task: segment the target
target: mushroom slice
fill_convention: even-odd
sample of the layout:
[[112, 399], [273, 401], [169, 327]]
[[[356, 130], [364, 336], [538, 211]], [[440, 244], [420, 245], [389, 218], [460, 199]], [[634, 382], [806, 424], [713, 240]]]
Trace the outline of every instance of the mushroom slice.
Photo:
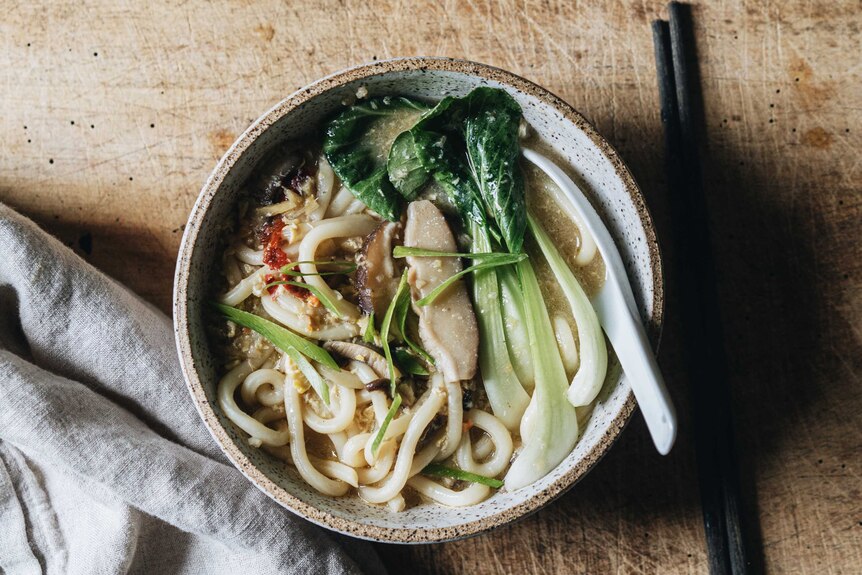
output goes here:
[[267, 156], [258, 170], [261, 175], [254, 181], [253, 188], [255, 196], [262, 205], [270, 205], [283, 200], [283, 187], [287, 184], [289, 176], [297, 169], [301, 162], [301, 157], [288, 147], [279, 147]]
[[360, 306], [365, 313], [369, 314], [374, 312], [377, 317], [382, 317], [385, 313], [398, 288], [399, 276], [395, 261], [392, 255], [393, 245], [400, 235], [402, 227], [400, 223], [386, 222], [380, 224], [365, 240], [363, 245], [356, 277]]
[[[419, 318], [419, 333], [423, 346], [434, 359], [436, 367], [442, 372], [447, 383], [472, 379], [477, 369], [479, 333], [472, 305], [464, 282], [459, 279], [429, 305], [414, 308]], [[404, 238], [404, 246], [447, 252], [456, 252], [457, 248], [454, 237], [440, 210], [429, 200], [413, 201], [408, 206]], [[414, 294], [414, 301], [424, 297], [444, 281], [462, 269], [459, 257], [408, 257], [408, 280]]]
[[[345, 358], [362, 362], [368, 364], [380, 378], [389, 379], [388, 366], [385, 357], [373, 349], [361, 344], [344, 341], [327, 341], [322, 346], [327, 350], [333, 352]], [[400, 377], [400, 373], [396, 367], [395, 372], [396, 379]]]

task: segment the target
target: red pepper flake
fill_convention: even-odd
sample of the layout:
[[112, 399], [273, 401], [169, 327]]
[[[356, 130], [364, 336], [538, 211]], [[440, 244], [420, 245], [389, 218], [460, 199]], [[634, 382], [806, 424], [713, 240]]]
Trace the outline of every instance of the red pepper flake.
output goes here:
[[[270, 285], [267, 289], [270, 295], [274, 295], [276, 290], [280, 286], [290, 293], [297, 297], [305, 300], [312, 304], [312, 306], [317, 307], [314, 302], [318, 300], [308, 289], [288, 284]], [[282, 274], [273, 275], [267, 274], [264, 278], [266, 284], [281, 281], [291, 281], [302, 282], [301, 278], [292, 277]], [[294, 270], [299, 266], [294, 266]], [[313, 302], [311, 298], [315, 298]]]
[[279, 269], [289, 263], [288, 255], [281, 249], [282, 232], [285, 225], [283, 220], [279, 216], [272, 221], [264, 226], [264, 237], [266, 238], [264, 243], [263, 258], [264, 263], [272, 269]]
[[469, 432], [474, 426], [474, 424], [471, 420], [467, 420], [463, 422], [462, 427], [462, 432], [465, 433]]

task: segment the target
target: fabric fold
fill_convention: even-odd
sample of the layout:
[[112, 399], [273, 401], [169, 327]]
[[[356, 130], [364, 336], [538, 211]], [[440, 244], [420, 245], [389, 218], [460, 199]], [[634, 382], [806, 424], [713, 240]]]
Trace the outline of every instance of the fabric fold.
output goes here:
[[[227, 463], [200, 420], [182, 378], [173, 343], [172, 327], [169, 319], [82, 260], [27, 219], [0, 204], [0, 394], [0, 454], [16, 457], [17, 474], [0, 468], [0, 523], [30, 542], [31, 558], [22, 556], [21, 546], [0, 546], [0, 571], [31, 572], [17, 567], [37, 560], [43, 572], [297, 573], [384, 573], [382, 566], [369, 544], [349, 542], [349, 554], [326, 532], [293, 515], [263, 494]], [[61, 534], [59, 549], [36, 536], [51, 519]], [[45, 491], [41, 505], [19, 495], [27, 488]]]

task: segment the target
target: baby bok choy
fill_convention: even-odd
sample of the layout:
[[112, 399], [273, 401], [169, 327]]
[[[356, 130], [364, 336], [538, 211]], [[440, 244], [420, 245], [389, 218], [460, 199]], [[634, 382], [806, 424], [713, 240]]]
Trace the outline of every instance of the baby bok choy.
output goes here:
[[[489, 402], [496, 416], [511, 430], [516, 430], [530, 400], [511, 362], [507, 347], [497, 272], [494, 268], [478, 271], [474, 274], [473, 289], [474, 307], [480, 334], [479, 347], [479, 365]], [[473, 223], [473, 252], [484, 252], [490, 249], [490, 237], [478, 229], [478, 224]]]
[[569, 303], [576, 323], [580, 348], [580, 365], [568, 389], [568, 400], [575, 406], [584, 406], [592, 402], [598, 394], [605, 379], [607, 368], [607, 349], [603, 333], [596, 313], [583, 289], [545, 231], [536, 219], [528, 215], [529, 227]]
[[518, 265], [524, 299], [527, 331], [535, 370], [535, 386], [530, 410], [535, 409], [522, 429], [523, 448], [512, 464], [505, 478], [505, 485], [508, 490], [514, 490], [528, 485], [541, 478], [562, 461], [573, 450], [579, 434], [577, 415], [573, 406], [565, 397], [568, 383], [563, 365], [557, 349], [554, 333], [535, 273], [528, 261], [522, 261]]

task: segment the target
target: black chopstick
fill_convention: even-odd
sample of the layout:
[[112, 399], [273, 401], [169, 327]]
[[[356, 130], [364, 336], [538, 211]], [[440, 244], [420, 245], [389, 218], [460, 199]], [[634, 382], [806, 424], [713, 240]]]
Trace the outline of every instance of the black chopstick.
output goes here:
[[653, 21], [653, 34], [662, 118], [665, 134], [670, 211], [676, 255], [680, 310], [686, 351], [685, 355], [692, 402], [699, 484], [710, 571], [714, 575], [748, 573], [751, 565], [744, 542], [744, 527], [740, 512], [738, 473], [725, 355], [702, 174], [703, 110], [691, 17], [688, 6], [673, 1], [669, 6], [669, 22]]

